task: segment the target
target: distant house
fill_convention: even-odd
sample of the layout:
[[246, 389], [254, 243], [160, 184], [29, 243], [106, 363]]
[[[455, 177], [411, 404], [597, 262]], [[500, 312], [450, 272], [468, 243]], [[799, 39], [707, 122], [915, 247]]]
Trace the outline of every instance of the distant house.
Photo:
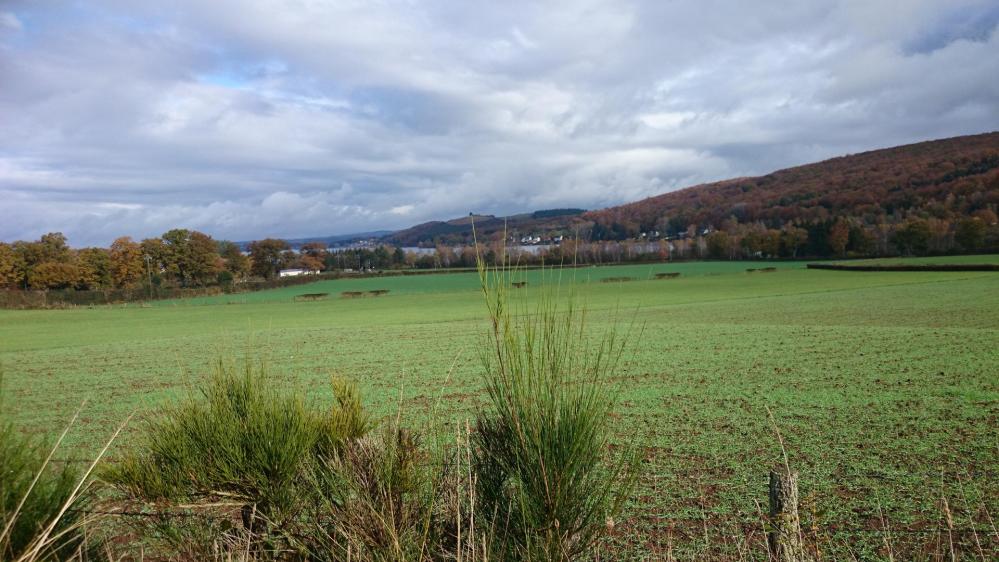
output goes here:
[[279, 277], [283, 277], [298, 276], [303, 275], [308, 273], [308, 271], [304, 269], [284, 269], [279, 271]]

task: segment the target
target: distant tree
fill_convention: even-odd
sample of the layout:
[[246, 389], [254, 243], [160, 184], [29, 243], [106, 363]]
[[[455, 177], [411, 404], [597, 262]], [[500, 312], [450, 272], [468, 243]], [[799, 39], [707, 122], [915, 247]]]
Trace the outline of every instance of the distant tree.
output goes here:
[[962, 250], [969, 252], [975, 251], [981, 248], [985, 240], [987, 228], [985, 222], [976, 217], [961, 219], [956, 226], [954, 236], [956, 241]]
[[373, 253], [372, 260], [373, 261], [372, 266], [378, 269], [383, 269], [388, 268], [391, 264], [390, 254], [384, 245], [376, 247]]
[[422, 254], [424, 255], [417, 256], [414, 262], [415, 267], [419, 269], [433, 269], [437, 267], [438, 263], [437, 259], [435, 254]]
[[740, 240], [740, 245], [743, 251], [744, 256], [751, 258], [764, 254], [765, 231], [754, 230], [747, 231]]
[[283, 253], [289, 249], [289, 245], [284, 240], [267, 238], [263, 240], [251, 242], [249, 246], [250, 257], [252, 261], [251, 270], [254, 274], [269, 279], [277, 277], [283, 264]]
[[188, 242], [190, 235], [190, 231], [186, 229], [172, 229], [161, 236], [164, 248], [164, 269], [167, 275], [181, 285], [186, 285], [189, 277], [189, 272], [187, 268], [189, 262], [188, 253]]
[[436, 255], [438, 262], [438, 266], [446, 268], [451, 266], [453, 262], [457, 261], [457, 257], [453, 249], [449, 246], [441, 244], [436, 246]]
[[196, 231], [192, 231], [189, 240], [189, 256], [191, 261], [189, 265], [190, 279], [197, 285], [208, 285], [215, 282], [219, 273], [223, 269], [224, 261], [218, 253], [216, 241], [209, 235]]
[[868, 255], [874, 253], [875, 249], [875, 241], [874, 234], [862, 226], [855, 224], [851, 224], [849, 231], [849, 241], [847, 247], [847, 252], [853, 252], [860, 255]]
[[223, 260], [223, 266], [225, 271], [229, 273], [228, 283], [244, 279], [250, 272], [250, 258], [242, 252], [238, 245], [229, 241], [218, 241], [218, 252]]
[[765, 255], [769, 257], [776, 257], [780, 254], [781, 240], [781, 231], [773, 229], [768, 229], [763, 236], [763, 241], [762, 250]]
[[799, 251], [807, 245], [808, 241], [808, 231], [804, 229], [794, 226], [786, 226], [783, 230], [781, 236], [781, 245], [785, 254], [793, 258], [797, 258]]
[[[31, 284], [31, 273], [42, 264], [73, 264], [73, 254], [67, 243], [65, 236], [57, 232], [44, 234], [38, 241], [31, 242], [23, 241], [15, 241], [11, 247], [16, 256], [11, 262], [20, 270], [16, 275], [22, 283]], [[47, 272], [43, 272], [43, 276], [47, 276], [52, 271], [50, 266]]]
[[217, 279], [218, 284], [223, 287], [227, 288], [233, 286], [234, 276], [230, 271], [226, 269], [222, 269], [218, 274]]
[[24, 280], [24, 264], [21, 256], [17, 253], [12, 245], [4, 243], [0, 243], [0, 288], [6, 288], [10, 289], [17, 288]]
[[150, 238], [144, 240], [140, 243], [144, 261], [148, 258], [148, 263], [152, 274], [160, 274], [166, 270], [166, 266], [168, 250], [162, 239], [156, 238]]
[[31, 272], [28, 281], [31, 288], [40, 290], [51, 289], [70, 289], [76, 287], [81, 279], [81, 273], [79, 268], [75, 265], [69, 263], [51, 262], [45, 262], [34, 267]]
[[215, 242], [210, 236], [200, 232], [183, 229], [173, 229], [163, 234], [162, 239], [166, 249], [164, 266], [167, 273], [183, 286], [194, 285], [206, 285], [216, 280], [221, 265]]
[[671, 257], [671, 243], [664, 239], [660, 239], [657, 243], [657, 255], [660, 260], [665, 261], [669, 261]]
[[326, 244], [319, 242], [309, 242], [302, 245], [299, 250], [299, 254], [312, 256], [322, 260], [327, 254], [328, 252]]
[[28, 279], [32, 270], [40, 264], [45, 262], [43, 246], [40, 242], [16, 241], [11, 245], [17, 257], [16, 262], [21, 269], [20, 274], [21, 279], [28, 284]]
[[[972, 213], [971, 216], [980, 219], [987, 226], [991, 226], [999, 224], [999, 217], [997, 217], [996, 213], [990, 209], [980, 209]], [[999, 184], [998, 180], [996, 184]]]
[[317, 272], [324, 269], [328, 252], [326, 244], [319, 242], [309, 242], [301, 246], [299, 250], [299, 262], [303, 269], [312, 272]]
[[953, 229], [949, 219], [943, 218], [929, 217], [926, 221], [930, 233], [929, 246], [929, 251], [940, 253], [947, 251], [954, 247], [953, 234]]
[[838, 219], [832, 225], [827, 236], [827, 242], [832, 255], [841, 257], [845, 256], [847, 246], [849, 242], [849, 238], [850, 230], [849, 225], [844, 219]]
[[[456, 253], [456, 261], [451, 264], [460, 267], [472, 267], [476, 262], [476, 250], [474, 246], [461, 246]], [[558, 260], [558, 248], [556, 247], [549, 250], [556, 250], [555, 255], [551, 258], [554, 260]]]
[[67, 243], [66, 237], [59, 231], [54, 233], [48, 233], [42, 236], [39, 241], [41, 251], [40, 262], [68, 263], [72, 263], [72, 253]]
[[111, 283], [111, 267], [109, 250], [102, 248], [93, 247], [77, 250], [76, 263], [79, 270], [78, 289], [96, 289], [109, 287]]
[[281, 261], [279, 266], [279, 270], [284, 268], [301, 267], [300, 256], [294, 250], [288, 249], [281, 253]]
[[718, 259], [725, 259], [729, 258], [729, 251], [731, 242], [731, 238], [726, 232], [718, 230], [712, 232], [707, 235], [706, 239], [708, 255], [713, 258]]
[[904, 255], [923, 255], [928, 251], [931, 234], [930, 228], [926, 221], [921, 219], [909, 219], [895, 230], [894, 243], [900, 253]]
[[109, 265], [111, 282], [115, 287], [124, 288], [135, 284], [143, 278], [146, 266], [143, 255], [142, 247], [128, 236], [117, 238], [111, 245], [109, 251]]
[[298, 263], [302, 268], [311, 273], [315, 273], [321, 271], [324, 266], [324, 262], [315, 256], [307, 254], [299, 255]]

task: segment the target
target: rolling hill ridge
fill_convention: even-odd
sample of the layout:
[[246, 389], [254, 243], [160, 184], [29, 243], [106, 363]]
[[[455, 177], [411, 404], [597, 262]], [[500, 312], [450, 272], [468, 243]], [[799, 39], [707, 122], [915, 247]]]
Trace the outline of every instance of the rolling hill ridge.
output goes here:
[[[480, 215], [474, 218], [479, 239], [487, 239], [505, 231], [513, 238], [524, 235], [576, 235], [589, 240], [621, 240], [641, 238], [645, 233], [666, 237], [706, 230], [738, 231], [749, 228], [780, 229], [799, 227], [808, 230], [815, 245], [812, 254], [819, 255], [834, 221], [847, 222], [855, 237], [903, 225], [909, 221], [928, 221], [933, 228], [953, 231], [960, 220], [976, 216], [988, 227], [994, 227], [999, 203], [999, 131], [923, 142], [849, 155], [777, 171], [762, 176], [730, 179], [691, 187], [600, 210], [561, 209], [503, 217]], [[450, 221], [431, 221], [382, 237], [382, 241], [408, 246], [471, 242], [470, 216]], [[871, 241], [857, 240], [856, 251]]]

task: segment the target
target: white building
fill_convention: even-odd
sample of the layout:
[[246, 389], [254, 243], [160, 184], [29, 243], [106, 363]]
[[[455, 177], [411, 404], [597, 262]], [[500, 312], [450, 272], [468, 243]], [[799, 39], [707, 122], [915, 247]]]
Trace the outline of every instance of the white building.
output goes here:
[[279, 277], [283, 277], [298, 276], [308, 273], [305, 269], [284, 269], [279, 271]]

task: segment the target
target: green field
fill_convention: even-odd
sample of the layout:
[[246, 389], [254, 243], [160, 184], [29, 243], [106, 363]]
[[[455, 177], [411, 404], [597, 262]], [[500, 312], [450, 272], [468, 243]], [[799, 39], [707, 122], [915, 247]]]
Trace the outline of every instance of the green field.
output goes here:
[[888, 265], [905, 264], [909, 265], [924, 264], [943, 264], [956, 265], [979, 264], [999, 264], [999, 256], [993, 255], [960, 255], [956, 256], [946, 256], [911, 258], [876, 258], [870, 259], [850, 260], [842, 263], [857, 265]]
[[[832, 557], [876, 558], [886, 556], [882, 517], [894, 529], [890, 542], [899, 559], [926, 557], [941, 540], [972, 559], [999, 557], [999, 537], [989, 519], [999, 521], [999, 274], [991, 272], [851, 272], [806, 270], [803, 263], [707, 262], [588, 268], [561, 272], [563, 284], [575, 283], [596, 332], [617, 324], [630, 341], [613, 383], [622, 390], [615, 425], [622, 442], [636, 441], [644, 456], [640, 485], [609, 545], [618, 558], [660, 557], [669, 549], [680, 559], [709, 554], [735, 559], [748, 544], [759, 558], [768, 469], [784, 461], [767, 410], [771, 409], [792, 466], [800, 472], [806, 533]], [[319, 396], [329, 394], [327, 380], [333, 372], [357, 381], [373, 411], [385, 416], [401, 409], [415, 425], [440, 396], [456, 424], [470, 417], [480, 396], [481, 372], [478, 355], [485, 333], [485, 309], [474, 273], [328, 281], [264, 292], [91, 309], [0, 311], [0, 362], [4, 375], [6, 407], [27, 430], [54, 433], [87, 401], [65, 456], [86, 457], [128, 414], [141, 414], [192, 387], [219, 354], [265, 356], [278, 382]], [[520, 297], [531, 300], [541, 281], [541, 272], [528, 271]], [[341, 291], [390, 290], [378, 298], [341, 299]], [[295, 294], [329, 292], [329, 300], [295, 303]], [[657, 272], [682, 272], [679, 279], [652, 280]], [[940, 498], [946, 498], [953, 522], [949, 533]], [[978, 256], [965, 262], [997, 263], [996, 256]], [[606, 277], [633, 277], [630, 282], [600, 283]], [[776, 272], [744, 271], [774, 265]], [[117, 445], [129, 446], [128, 434]]]

